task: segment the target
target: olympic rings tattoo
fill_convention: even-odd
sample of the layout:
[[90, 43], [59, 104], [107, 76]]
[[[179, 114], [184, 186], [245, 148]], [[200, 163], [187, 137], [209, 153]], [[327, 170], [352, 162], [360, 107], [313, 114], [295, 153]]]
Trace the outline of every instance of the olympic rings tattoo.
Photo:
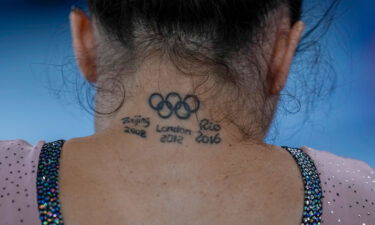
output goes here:
[[149, 104], [151, 108], [155, 110], [161, 118], [166, 119], [170, 118], [174, 113], [178, 119], [186, 120], [189, 119], [191, 115], [199, 110], [200, 106], [200, 102], [197, 96], [193, 95], [186, 95], [183, 99], [179, 94], [175, 92], [170, 92], [164, 99], [164, 96], [158, 93], [154, 93], [150, 96], [149, 100]]

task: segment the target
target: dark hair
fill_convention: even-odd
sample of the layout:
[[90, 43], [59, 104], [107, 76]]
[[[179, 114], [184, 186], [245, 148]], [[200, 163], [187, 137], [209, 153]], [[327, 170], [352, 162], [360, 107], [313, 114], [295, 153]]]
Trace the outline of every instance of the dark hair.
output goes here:
[[[222, 78], [227, 81], [235, 81], [237, 76], [234, 68], [230, 68], [230, 58], [234, 58], [234, 54], [238, 52], [250, 43], [255, 41], [256, 34], [260, 33], [259, 28], [264, 25], [271, 12], [281, 6], [285, 6], [289, 11], [292, 25], [301, 18], [301, 12], [302, 0], [172, 0], [113, 0], [109, 1], [103, 0], [88, 0], [90, 10], [99, 23], [101, 28], [114, 40], [118, 41], [133, 57], [150, 55], [153, 50], [166, 53], [176, 66], [181, 65], [178, 69], [182, 72], [183, 62], [192, 61], [204, 64], [209, 64], [213, 67], [221, 66], [229, 72], [222, 74]], [[199, 62], [198, 57], [203, 58]]]
[[109, 1], [105, 0], [89, 0], [89, 6], [91, 11], [99, 21], [103, 28], [110, 34], [118, 38], [125, 46], [130, 47], [133, 40], [135, 26], [135, 22], [142, 23], [149, 29], [166, 39], [175, 39], [183, 35], [197, 35], [204, 37], [215, 35], [215, 41], [214, 50], [225, 54], [230, 49], [246, 44], [252, 36], [257, 27], [261, 26], [266, 18], [270, 11], [283, 5], [287, 6], [290, 10], [291, 24], [293, 24], [300, 19], [302, 0], [172, 0], [113, 0]]
[[[302, 0], [110, 0], [88, 0], [90, 11], [106, 35], [112, 40], [118, 43], [132, 55], [150, 55], [146, 50], [155, 49], [174, 56], [169, 58], [174, 61], [175, 65], [183, 65], [180, 61], [191, 61], [224, 68], [225, 72], [219, 75], [223, 80], [231, 82], [236, 85], [241, 85], [236, 68], [230, 63], [233, 57], [250, 43], [257, 48], [256, 44], [261, 45], [259, 39], [254, 39], [266, 24], [270, 14], [281, 7], [285, 7], [290, 15], [291, 26], [302, 17]], [[313, 28], [305, 33], [304, 39], [308, 38], [329, 14], [338, 1], [333, 1], [329, 8]], [[307, 51], [315, 41], [307, 42], [302, 41], [297, 51]], [[270, 118], [256, 118], [265, 129], [270, 125]], [[114, 113], [124, 104], [122, 100], [120, 105], [110, 113], [95, 111], [99, 115], [106, 115]], [[269, 111], [269, 113], [260, 112], [269, 117], [275, 111], [264, 106], [260, 110]], [[209, 50], [209, 54], [204, 54], [201, 49]], [[256, 67], [257, 62], [252, 61], [251, 65]], [[253, 73], [259, 72], [259, 68], [255, 68]], [[246, 128], [240, 128], [247, 134]], [[143, 32], [137, 31], [141, 27]], [[199, 60], [196, 55], [202, 56]], [[124, 92], [123, 101], [125, 96]]]

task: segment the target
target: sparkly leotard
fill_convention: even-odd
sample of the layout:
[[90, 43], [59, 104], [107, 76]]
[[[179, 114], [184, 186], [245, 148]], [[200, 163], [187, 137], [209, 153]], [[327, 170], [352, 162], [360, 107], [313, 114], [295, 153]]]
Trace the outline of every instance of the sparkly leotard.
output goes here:
[[[375, 177], [374, 170], [365, 162], [350, 158], [341, 157], [325, 151], [316, 150], [305, 146], [300, 148], [283, 147], [294, 158], [300, 169], [305, 187], [305, 194], [303, 214], [301, 218], [301, 225], [333, 225], [337, 224], [350, 225], [375, 225]], [[22, 139], [6, 141], [0, 141], [0, 225], [59, 225], [64, 224], [63, 217], [60, 210], [61, 206], [59, 201], [58, 176], [59, 162], [61, 149], [65, 141], [61, 140], [51, 142], [39, 141], [34, 147]]]

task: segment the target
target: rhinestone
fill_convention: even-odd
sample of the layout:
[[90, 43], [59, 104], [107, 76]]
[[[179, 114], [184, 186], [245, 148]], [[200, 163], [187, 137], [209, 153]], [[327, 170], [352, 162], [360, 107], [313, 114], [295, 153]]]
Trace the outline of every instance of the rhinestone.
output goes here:
[[[305, 201], [302, 221], [300, 225], [308, 225], [313, 224], [320, 225], [322, 221], [321, 219], [322, 211], [322, 197], [323, 199], [322, 189], [320, 185], [321, 181], [316, 167], [313, 161], [307, 153], [303, 152], [303, 149], [295, 148], [283, 147], [291, 154], [297, 163], [300, 169], [303, 178], [305, 189]], [[336, 178], [333, 175], [332, 178]], [[329, 201], [328, 204], [332, 204]], [[327, 179], [330, 181], [330, 178]], [[333, 211], [330, 212], [333, 213]]]
[[43, 146], [40, 153], [37, 174], [37, 196], [39, 212], [39, 217], [43, 225], [64, 225], [62, 215], [60, 211], [61, 207], [58, 197], [58, 178], [59, 160], [61, 152], [61, 149], [65, 141], [64, 140], [60, 140], [55, 142], [45, 143]]

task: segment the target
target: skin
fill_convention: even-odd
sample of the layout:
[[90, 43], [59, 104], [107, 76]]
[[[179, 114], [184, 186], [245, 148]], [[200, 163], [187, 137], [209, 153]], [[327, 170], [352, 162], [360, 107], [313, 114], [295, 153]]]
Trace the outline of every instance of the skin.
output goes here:
[[[167, 119], [162, 119], [147, 101], [154, 92], [164, 95], [177, 90], [182, 97], [192, 92], [192, 79], [182, 76], [169, 62], [161, 62], [158, 58], [147, 61], [136, 73], [137, 81], [132, 95], [115, 115], [101, 120], [106, 121], [96, 128], [96, 133], [90, 136], [67, 140], [63, 148], [60, 163], [60, 199], [65, 223], [71, 225], [87, 224], [96, 225], [108, 224], [129, 225], [162, 225], [190, 224], [203, 225], [255, 224], [260, 225], [276, 224], [287, 225], [300, 224], [303, 207], [304, 188], [299, 169], [290, 154], [278, 146], [265, 144], [261, 135], [246, 142], [238, 142], [239, 130], [226, 120], [219, 123], [220, 130], [210, 131], [201, 125], [203, 117], [211, 121], [209, 110], [210, 106], [205, 100], [204, 96], [197, 96], [201, 103], [199, 110], [186, 120], [179, 119], [174, 115]], [[89, 82], [96, 83], [99, 77], [95, 60], [97, 56], [94, 47], [98, 39], [93, 22], [81, 10], [73, 10], [70, 16], [73, 44], [78, 65], [82, 73]], [[270, 95], [278, 95], [285, 85], [295, 50], [304, 27], [301, 21], [290, 27], [286, 25], [281, 30], [273, 46], [268, 81]], [[182, 143], [162, 143], [162, 133], [157, 131], [157, 127], [178, 126], [192, 130], [192, 135], [183, 135]], [[199, 131], [208, 136], [218, 135], [220, 142], [212, 144], [196, 142]], [[134, 118], [137, 115], [150, 121], [149, 126], [132, 122], [123, 123], [125, 117]], [[125, 126], [148, 133], [146, 138], [137, 134], [124, 132]]]

